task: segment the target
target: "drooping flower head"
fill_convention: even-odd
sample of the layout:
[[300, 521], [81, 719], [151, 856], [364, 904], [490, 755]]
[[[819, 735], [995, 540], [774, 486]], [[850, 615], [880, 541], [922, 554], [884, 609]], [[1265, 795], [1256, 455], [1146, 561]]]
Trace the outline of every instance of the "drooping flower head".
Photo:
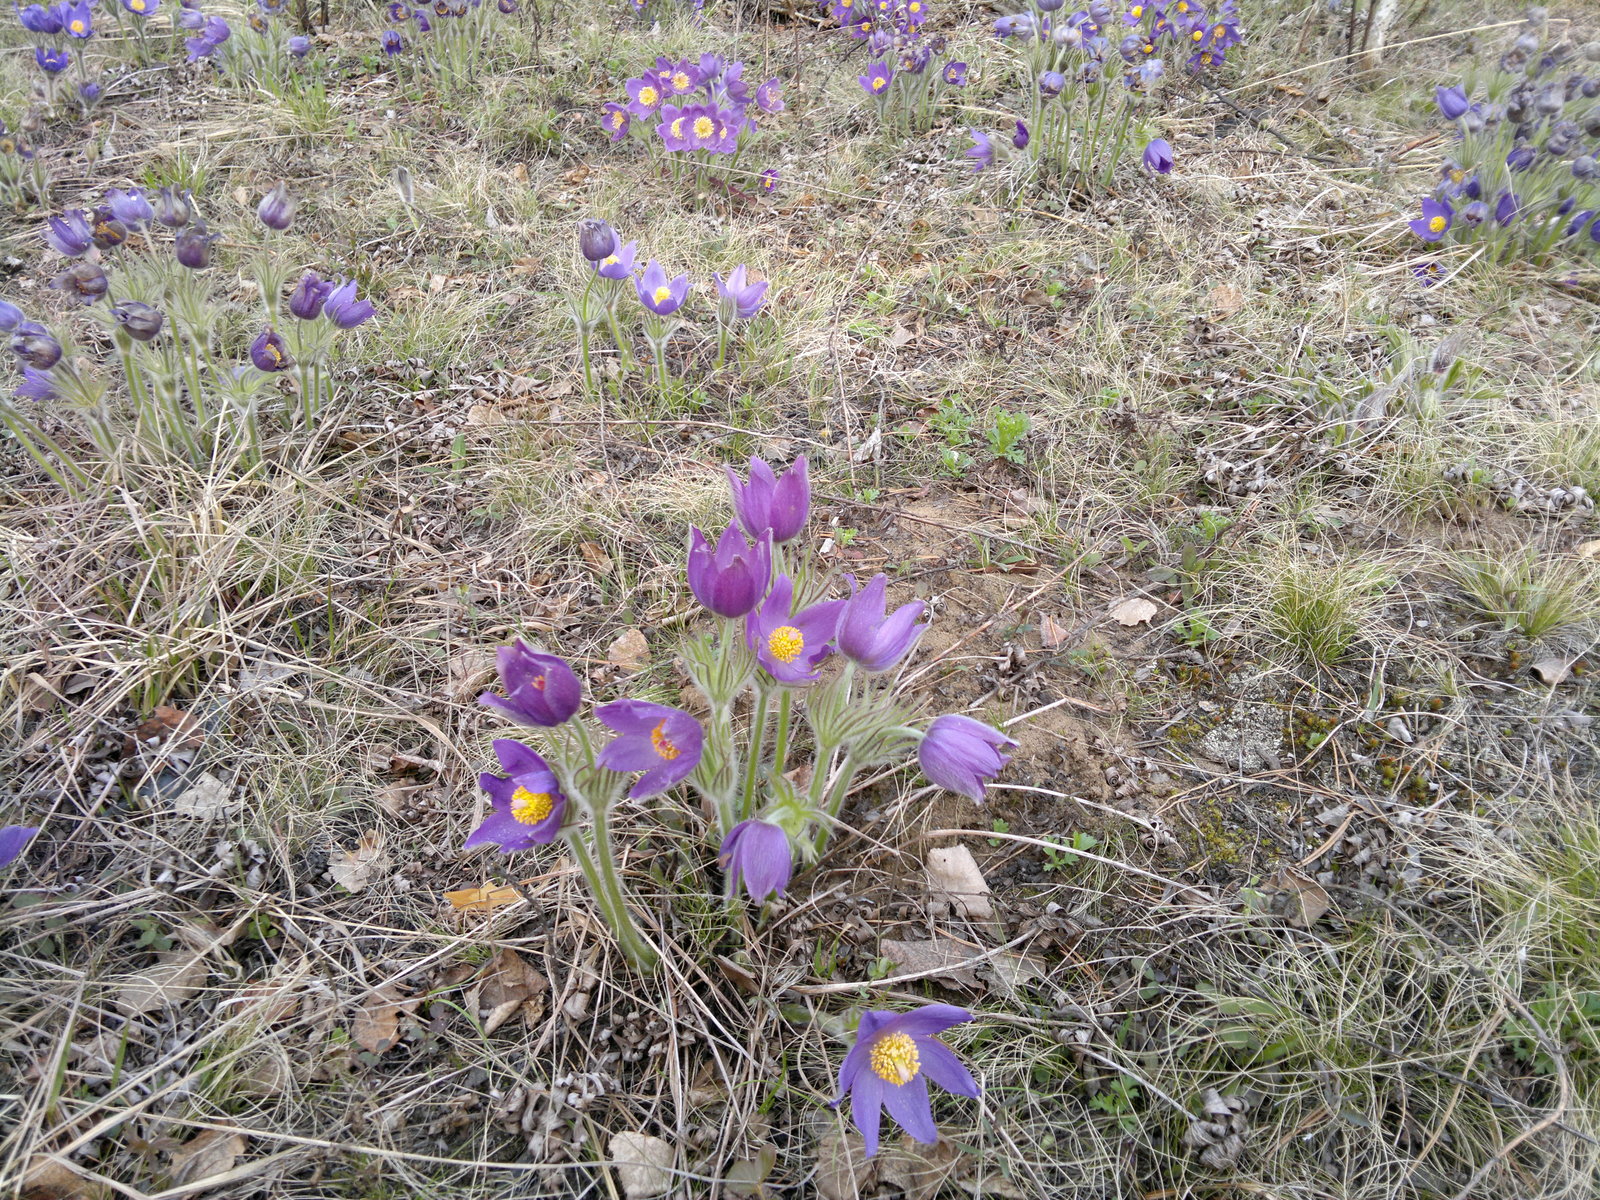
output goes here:
[[686, 575], [692, 592], [705, 607], [725, 618], [745, 617], [766, 595], [771, 579], [771, 539], [767, 534], [757, 538], [752, 545], [745, 540], [736, 524], [730, 524], [720, 537], [714, 551], [699, 528], [691, 527]]
[[109, 289], [109, 280], [104, 271], [96, 263], [83, 259], [76, 261], [65, 271], [52, 279], [50, 286], [86, 304], [93, 303], [104, 297]]
[[893, 79], [893, 72], [885, 62], [869, 63], [864, 74], [858, 77], [858, 82], [869, 95], [876, 97], [883, 96]]
[[746, 616], [746, 641], [761, 666], [774, 680], [789, 684], [809, 684], [818, 678], [818, 666], [835, 649], [833, 644], [845, 600], [822, 601], [798, 610], [794, 608], [793, 580], [788, 575], [779, 575], [764, 603]]
[[865, 670], [874, 673], [887, 671], [903, 658], [928, 625], [917, 623], [927, 610], [922, 601], [911, 601], [886, 616], [887, 577], [880, 573], [847, 601], [840, 618], [836, 641], [838, 650]]
[[785, 106], [781, 95], [782, 83], [778, 78], [771, 78], [758, 86], [755, 93], [755, 103], [761, 111], [771, 114], [775, 114], [783, 111]]
[[54, 380], [48, 372], [38, 370], [31, 366], [23, 365], [23, 380], [14, 391], [15, 399], [28, 400], [42, 403], [53, 399], [58, 393]]
[[156, 206], [156, 219], [163, 225], [173, 228], [180, 228], [188, 224], [193, 215], [190, 191], [186, 189], [180, 192], [171, 187], [164, 187], [159, 190]]
[[87, 252], [93, 242], [93, 232], [87, 213], [79, 208], [64, 212], [60, 217], [47, 217], [46, 240], [53, 248], [66, 257], [77, 257]]
[[652, 258], [636, 281], [636, 289], [640, 302], [653, 313], [665, 317], [677, 311], [685, 301], [689, 287], [688, 274], [682, 274], [669, 281], [659, 261]]
[[1415, 234], [1425, 242], [1439, 242], [1449, 230], [1453, 220], [1454, 210], [1448, 202], [1429, 197], [1421, 202], [1422, 216], [1409, 222], [1409, 226]]
[[583, 257], [591, 263], [597, 263], [613, 255], [618, 245], [618, 240], [614, 229], [610, 224], [602, 220], [587, 218], [579, 221], [579, 247]]
[[685, 711], [654, 703], [635, 700], [618, 700], [595, 709], [595, 717], [618, 735], [601, 752], [596, 761], [606, 769], [623, 773], [644, 772], [628, 792], [631, 798], [643, 798], [660, 794], [670, 789], [693, 772], [702, 755], [704, 734], [700, 723]]
[[1148, 171], [1157, 174], [1165, 175], [1170, 173], [1174, 164], [1174, 158], [1171, 146], [1165, 139], [1157, 138], [1149, 142], [1143, 152], [1143, 164]]
[[498, 648], [497, 655], [499, 674], [506, 696], [485, 692], [479, 698], [479, 703], [496, 711], [518, 723], [534, 727], [553, 727], [563, 724], [576, 713], [581, 703], [582, 691], [580, 683], [568, 664], [559, 657], [534, 651], [519, 639], [511, 646]]
[[323, 315], [339, 328], [348, 329], [358, 326], [372, 317], [376, 309], [370, 301], [356, 299], [357, 283], [352, 279], [343, 281], [328, 294], [323, 306]]
[[249, 355], [253, 364], [263, 372], [273, 373], [285, 370], [293, 366], [294, 361], [282, 336], [273, 329], [268, 328], [263, 330], [250, 345]]
[[980, 802], [984, 799], [986, 781], [995, 777], [1010, 759], [1000, 748], [1017, 745], [1015, 741], [984, 723], [961, 715], [949, 714], [937, 718], [925, 733], [918, 749], [919, 766], [928, 779], [941, 787]]
[[210, 265], [211, 245], [220, 238], [221, 234], [210, 234], [204, 221], [196, 221], [181, 230], [176, 236], [174, 243], [176, 260], [186, 268], [196, 270], [205, 269]]
[[529, 747], [514, 739], [496, 739], [492, 745], [505, 775], [485, 773], [479, 775], [479, 784], [491, 798], [492, 812], [473, 832], [464, 843], [464, 850], [487, 844], [496, 845], [504, 855], [552, 842], [559, 833], [565, 813], [566, 798], [556, 777], [542, 757]]
[[60, 342], [42, 326], [32, 322], [23, 322], [18, 327], [9, 344], [11, 350], [24, 365], [42, 371], [51, 369], [62, 358], [63, 350]]
[[995, 160], [995, 149], [992, 138], [986, 133], [973, 128], [967, 131], [975, 144], [964, 152], [964, 156], [974, 161], [971, 170], [975, 173], [992, 166]]
[[769, 281], [746, 283], [746, 267], [742, 264], [735, 267], [725, 282], [719, 274], [713, 273], [713, 279], [721, 299], [725, 317], [746, 320], [754, 318], [762, 308]]
[[280, 180], [272, 190], [267, 193], [258, 204], [257, 215], [263, 224], [275, 231], [286, 231], [292, 224], [298, 203], [288, 192], [286, 183]]
[[976, 1098], [980, 1088], [960, 1060], [935, 1035], [974, 1018], [967, 1010], [944, 1004], [929, 1004], [905, 1015], [876, 1009], [862, 1014], [856, 1040], [841, 1066], [835, 1107], [850, 1095], [852, 1120], [864, 1140], [867, 1157], [877, 1153], [882, 1110], [886, 1108], [895, 1121], [916, 1140], [927, 1145], [938, 1141], [927, 1086], [928, 1079], [954, 1094]]
[[136, 341], [149, 342], [160, 333], [164, 323], [164, 315], [160, 310], [146, 303], [137, 301], [125, 301], [112, 307], [111, 311], [120, 328]]
[[717, 857], [727, 876], [727, 894], [731, 900], [742, 881], [751, 902], [760, 903], [773, 894], [782, 895], [792, 875], [793, 861], [787, 835], [780, 826], [753, 819], [740, 822], [725, 836]]
[[751, 538], [757, 538], [770, 530], [774, 543], [782, 544], [801, 534], [809, 515], [810, 496], [807, 457], [802, 455], [780, 478], [763, 459], [753, 457], [750, 461], [749, 482], [742, 482], [732, 468], [725, 468], [734, 508], [740, 524]]
[[0, 829], [0, 867], [8, 866], [18, 858], [32, 839], [40, 831], [40, 827], [32, 827], [13, 825]]
[[336, 286], [332, 280], [324, 280], [317, 272], [305, 272], [287, 301], [290, 314], [301, 320], [313, 320], [320, 316], [324, 304]]

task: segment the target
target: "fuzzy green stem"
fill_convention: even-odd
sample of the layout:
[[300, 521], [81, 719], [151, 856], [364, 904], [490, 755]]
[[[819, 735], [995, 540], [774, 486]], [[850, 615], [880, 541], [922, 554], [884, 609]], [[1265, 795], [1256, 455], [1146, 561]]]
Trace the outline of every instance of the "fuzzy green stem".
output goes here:
[[753, 815], [755, 794], [761, 760], [763, 755], [768, 715], [769, 694], [766, 688], [758, 683], [755, 689], [753, 723], [739, 813], [740, 819], [748, 819]]

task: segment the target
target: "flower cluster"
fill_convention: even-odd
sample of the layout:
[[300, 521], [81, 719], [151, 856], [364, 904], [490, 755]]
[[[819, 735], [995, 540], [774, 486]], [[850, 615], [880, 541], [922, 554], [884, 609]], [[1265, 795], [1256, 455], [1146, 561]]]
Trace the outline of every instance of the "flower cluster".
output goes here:
[[491, 31], [497, 20], [516, 16], [521, 10], [520, 0], [433, 0], [429, 3], [409, 3], [405, 0], [389, 0], [384, 11], [390, 26], [380, 36], [380, 49], [388, 59], [410, 53], [412, 60], [439, 78], [452, 82], [469, 82], [482, 63], [484, 48], [491, 43]]
[[[1166, 75], [1165, 54], [1183, 57], [1190, 72], [1201, 73], [1224, 64], [1229, 49], [1244, 39], [1234, 0], [1222, 0], [1213, 11], [1192, 0], [1171, 0], [1157, 4], [1131, 3], [1119, 8], [1104, 0], [1095, 0], [1084, 10], [1066, 13], [1064, 0], [1035, 0], [1033, 9], [997, 19], [994, 33], [1016, 49], [1029, 74], [1030, 116], [1018, 122], [1011, 143], [1037, 163], [1051, 163], [1062, 173], [1107, 184], [1127, 148], [1149, 140], [1142, 127], [1160, 94]], [[974, 129], [974, 171], [991, 164], [1004, 143]]]
[[867, 40], [869, 62], [857, 82], [874, 102], [880, 119], [887, 121], [892, 116], [902, 129], [926, 128], [931, 121], [940, 92], [946, 87], [965, 87], [969, 70], [967, 62], [947, 58], [948, 42], [944, 36], [924, 37], [921, 29], [929, 17], [927, 0], [825, 0], [823, 7], [853, 37]]
[[[257, 444], [255, 400], [270, 378], [293, 369], [301, 408], [308, 420], [320, 405], [326, 387], [321, 366], [337, 333], [371, 319], [374, 305], [357, 297], [355, 281], [324, 281], [314, 272], [305, 273], [286, 305], [297, 321], [287, 340], [277, 327], [285, 275], [264, 249], [255, 267], [266, 315], [262, 328], [242, 352], [248, 363], [236, 369], [217, 346], [224, 304], [213, 299], [204, 278], [220, 235], [209, 231], [190, 191], [167, 187], [151, 195], [139, 188], [111, 189], [93, 209], [72, 209], [46, 220], [45, 242], [66, 261], [50, 283], [86, 319], [103, 327], [116, 350], [136, 437], [125, 438], [109, 387], [91, 365], [66, 352], [57, 335], [8, 304], [0, 308], [0, 330], [6, 333], [23, 375], [16, 397], [37, 402], [63, 395], [87, 422], [92, 441], [112, 460], [130, 450], [163, 459], [210, 460], [219, 442], [252, 453]], [[296, 205], [281, 182], [261, 199], [256, 214], [267, 231], [280, 231], [292, 224]], [[171, 231], [170, 250], [160, 250], [161, 231]]]
[[1412, 232], [1425, 243], [1469, 241], [1490, 243], [1502, 257], [1517, 253], [1537, 259], [1560, 246], [1577, 253], [1594, 253], [1600, 245], [1600, 78], [1567, 69], [1575, 51], [1567, 45], [1544, 46], [1540, 18], [1523, 29], [1487, 79], [1482, 97], [1472, 85], [1437, 87], [1434, 98], [1441, 114], [1455, 125], [1459, 141], [1442, 164], [1434, 193], [1421, 201], [1419, 216], [1409, 222]]
[[[623, 243], [610, 223], [587, 218], [579, 224], [579, 251], [586, 264], [583, 290], [569, 302], [578, 337], [587, 386], [593, 389], [593, 374], [589, 356], [590, 336], [603, 322], [608, 325], [619, 353], [627, 358], [630, 340], [624, 333], [618, 311], [624, 295], [631, 292], [641, 306], [646, 340], [651, 347], [662, 392], [669, 391], [665, 362], [665, 345], [682, 325], [679, 315], [689, 297], [692, 285], [686, 272], [670, 278], [661, 263], [652, 257], [640, 267], [636, 240]], [[724, 364], [735, 329], [759, 315], [765, 306], [768, 281], [750, 281], [744, 264], [734, 268], [725, 279], [715, 272], [711, 277], [718, 294], [716, 313], [719, 344], [718, 366]]]
[[[812, 506], [806, 461], [803, 457], [781, 475], [753, 458], [747, 480], [727, 471], [735, 520], [714, 538], [691, 528], [685, 569], [689, 589], [720, 627], [687, 646], [684, 664], [705, 701], [705, 722], [686, 710], [645, 700], [619, 699], [595, 707], [592, 717], [613, 736], [598, 752], [579, 715], [582, 685], [564, 660], [517, 643], [498, 655], [503, 692], [483, 695], [482, 703], [530, 729], [550, 731], [539, 748], [506, 739], [494, 743], [502, 773], [482, 776], [493, 810], [467, 841], [469, 846], [492, 842], [508, 853], [565, 837], [630, 959], [643, 968], [654, 964], [656, 952], [634, 927], [615, 875], [607, 812], [625, 785], [630, 798], [656, 797], [686, 783], [701, 795], [714, 819], [706, 837], [725, 873], [728, 896], [741, 888], [753, 903], [785, 891], [799, 858], [820, 855], [857, 773], [903, 759], [913, 745], [923, 773], [935, 784], [977, 800], [1006, 762], [1011, 739], [967, 715], [942, 715], [922, 730], [912, 727], [889, 678], [926, 629], [924, 603], [914, 600], [890, 610], [887, 578], [880, 574], [862, 586], [847, 577], [848, 595], [834, 597], [809, 558], [803, 536]], [[790, 763], [797, 715], [809, 728], [810, 770], [798, 785]], [[754, 692], [750, 728], [735, 735], [734, 709], [746, 692]], [[843, 669], [825, 677], [824, 668], [834, 656], [844, 659]]]
[[14, 132], [0, 119], [0, 200], [15, 204], [30, 198], [42, 201], [49, 193], [49, 178], [31, 142], [19, 132]]
[[[754, 113], [774, 115], [784, 110], [781, 81], [774, 77], [753, 87], [743, 78], [745, 64], [706, 52], [697, 61], [657, 58], [654, 66], [624, 83], [628, 102], [607, 102], [601, 109], [601, 124], [614, 143], [633, 137], [668, 153], [676, 176], [684, 163], [692, 163], [699, 172], [714, 164], [729, 169], [757, 129]], [[770, 169], [759, 174], [761, 192], [774, 191], [778, 174]]]
[[[19, 21], [25, 31], [41, 41], [35, 44], [33, 56], [35, 64], [44, 75], [47, 94], [54, 95], [60, 77], [76, 62], [79, 81], [78, 95], [85, 108], [98, 99], [102, 87], [89, 73], [84, 58], [83, 48], [95, 35], [93, 7], [89, 0], [62, 0], [50, 7], [38, 3], [15, 7]], [[124, 9], [130, 3], [153, 4], [156, 0], [123, 0]], [[128, 8], [136, 17], [144, 15]]]

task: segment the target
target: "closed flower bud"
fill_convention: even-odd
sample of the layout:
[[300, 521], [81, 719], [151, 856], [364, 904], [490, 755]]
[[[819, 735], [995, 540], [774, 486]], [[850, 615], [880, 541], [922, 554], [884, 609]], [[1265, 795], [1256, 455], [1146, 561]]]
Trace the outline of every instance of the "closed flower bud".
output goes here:
[[60, 360], [63, 352], [60, 343], [41, 326], [34, 323], [22, 323], [10, 343], [10, 348], [24, 364], [39, 370], [48, 370]]
[[172, 228], [181, 228], [188, 225], [193, 216], [191, 201], [191, 194], [186, 188], [181, 193], [170, 187], [164, 187], [160, 190], [155, 206], [155, 217], [162, 225]]
[[212, 243], [219, 239], [220, 235], [210, 234], [204, 222], [197, 221], [182, 230], [174, 241], [177, 261], [186, 268], [197, 270], [204, 269], [210, 265], [211, 249]]
[[614, 229], [605, 221], [594, 219], [585, 219], [579, 222], [579, 246], [584, 258], [592, 263], [600, 262], [615, 252], [618, 242]]
[[249, 349], [250, 359], [256, 367], [265, 372], [276, 372], [284, 370], [294, 365], [294, 360], [289, 353], [282, 337], [275, 330], [267, 329], [262, 331], [252, 343]]
[[257, 210], [258, 217], [268, 228], [278, 231], [287, 230], [292, 224], [296, 209], [296, 201], [289, 194], [285, 183], [281, 181], [260, 201]]
[[67, 270], [53, 279], [51, 286], [86, 303], [93, 303], [105, 296], [109, 288], [109, 281], [104, 271], [95, 263], [79, 259]]
[[316, 272], [306, 272], [289, 298], [288, 307], [292, 315], [301, 320], [313, 320], [320, 316], [324, 305], [336, 286], [333, 281], [323, 280]]
[[140, 342], [148, 342], [158, 335], [164, 325], [164, 316], [161, 311], [146, 303], [135, 301], [127, 301], [112, 307], [112, 314], [122, 329], [131, 337]]

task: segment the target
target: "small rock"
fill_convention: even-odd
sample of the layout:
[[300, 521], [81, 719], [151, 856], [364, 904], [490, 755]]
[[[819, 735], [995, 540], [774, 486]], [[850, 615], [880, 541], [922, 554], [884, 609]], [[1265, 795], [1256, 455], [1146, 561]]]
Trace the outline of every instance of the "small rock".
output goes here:
[[674, 1186], [672, 1169], [675, 1157], [672, 1147], [662, 1139], [637, 1132], [624, 1132], [612, 1136], [608, 1145], [609, 1158], [627, 1200], [646, 1200], [666, 1194]]

